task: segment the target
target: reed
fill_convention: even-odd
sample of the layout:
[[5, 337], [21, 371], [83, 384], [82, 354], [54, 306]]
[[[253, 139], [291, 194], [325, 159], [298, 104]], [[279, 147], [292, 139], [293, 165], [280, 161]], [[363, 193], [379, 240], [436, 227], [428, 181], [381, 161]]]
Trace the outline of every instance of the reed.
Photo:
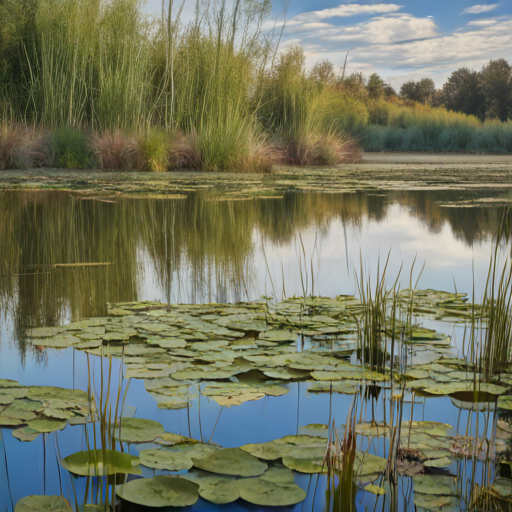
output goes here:
[[499, 229], [493, 241], [493, 251], [491, 255], [487, 279], [484, 292], [483, 304], [484, 312], [484, 337], [481, 348], [481, 355], [484, 360], [484, 368], [487, 376], [492, 377], [495, 373], [507, 368], [510, 364], [512, 352], [512, 262], [510, 258], [511, 252], [511, 235], [510, 212], [506, 211], [504, 215]]
[[292, 47], [286, 52], [280, 55], [275, 65], [266, 75], [262, 83], [262, 100], [261, 115], [264, 126], [274, 135], [281, 154], [280, 163], [299, 165], [332, 165], [342, 162], [351, 152], [351, 142], [347, 137], [336, 131], [326, 119], [328, 110], [322, 92], [308, 75], [305, 66], [305, 56], [302, 47]]

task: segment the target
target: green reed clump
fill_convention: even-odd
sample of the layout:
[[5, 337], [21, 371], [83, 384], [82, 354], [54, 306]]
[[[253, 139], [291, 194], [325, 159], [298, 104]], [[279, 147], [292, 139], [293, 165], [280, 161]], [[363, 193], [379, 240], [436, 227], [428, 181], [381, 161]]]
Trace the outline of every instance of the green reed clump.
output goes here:
[[[268, 10], [269, 2], [262, 2], [256, 10], [248, 5], [237, 2], [232, 4], [224, 0], [204, 13], [208, 21], [208, 32], [202, 31], [198, 18], [195, 24], [185, 27], [175, 22], [172, 33], [163, 30], [159, 38], [160, 82], [163, 86], [161, 111], [164, 115], [166, 126], [184, 135], [179, 148], [182, 164], [186, 164], [187, 160], [204, 170], [222, 171], [227, 170], [241, 170], [252, 171], [269, 166], [272, 154], [257, 120], [258, 101], [254, 91], [259, 72], [265, 65], [268, 52], [260, 38], [259, 28], [252, 28], [252, 23], [262, 18]], [[165, 26], [169, 27], [172, 14], [168, 12]], [[189, 158], [184, 153], [187, 146], [191, 152]]]
[[355, 465], [357, 445], [356, 419], [357, 415], [357, 401], [353, 401], [350, 406], [347, 416], [343, 439], [339, 439], [333, 423], [330, 433], [328, 444], [328, 450], [326, 455], [327, 471], [327, 483], [328, 487], [326, 492], [327, 504], [327, 510], [331, 510], [334, 512], [354, 512], [357, 510], [356, 503], [357, 486], [355, 480]]
[[379, 260], [374, 284], [371, 278], [366, 276], [363, 263], [361, 258], [359, 273], [355, 272], [356, 276], [356, 284], [360, 300], [364, 306], [362, 316], [358, 323], [358, 350], [359, 358], [373, 370], [384, 371], [387, 357], [386, 336], [390, 330], [394, 342], [398, 303], [396, 298], [397, 290], [398, 276], [393, 286], [387, 290], [386, 276], [390, 255], [389, 253], [384, 267], [381, 272]]
[[149, 65], [148, 25], [138, 0], [112, 0], [106, 3], [95, 0], [38, 0], [35, 12], [35, 25], [27, 46], [26, 57], [30, 79], [27, 91], [26, 108], [31, 119], [47, 127], [56, 128], [64, 126], [108, 128], [137, 127], [147, 119], [151, 109], [151, 72]]
[[45, 148], [47, 152], [47, 167], [74, 169], [87, 169], [93, 167], [93, 152], [90, 145], [89, 137], [81, 131], [71, 128], [61, 128], [50, 133], [47, 137]]
[[154, 172], [162, 172], [168, 170], [169, 164], [169, 149], [170, 143], [168, 134], [164, 129], [152, 128], [141, 133], [138, 138], [136, 150], [136, 168], [139, 170]]
[[302, 165], [332, 165], [340, 162], [350, 153], [351, 143], [346, 137], [335, 130], [328, 119], [328, 104], [322, 91], [306, 72], [304, 51], [301, 47], [295, 46], [279, 56], [276, 63], [263, 79], [261, 116], [265, 127], [274, 134], [281, 151], [281, 162]]
[[512, 255], [510, 214], [506, 211], [498, 232], [493, 242], [493, 246], [483, 300], [485, 326], [483, 343], [480, 350], [484, 360], [484, 370], [488, 377], [510, 365], [512, 353]]

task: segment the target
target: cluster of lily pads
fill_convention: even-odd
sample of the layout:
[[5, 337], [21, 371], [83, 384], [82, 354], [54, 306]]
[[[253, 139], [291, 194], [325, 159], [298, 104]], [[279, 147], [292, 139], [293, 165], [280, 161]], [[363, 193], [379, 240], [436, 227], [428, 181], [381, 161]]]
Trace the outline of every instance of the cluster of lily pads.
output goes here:
[[86, 392], [79, 390], [71, 390], [57, 387], [45, 386], [22, 386], [16, 381], [5, 379], [0, 379], [0, 427], [15, 428], [12, 435], [22, 441], [31, 441], [35, 439], [42, 433], [47, 433], [64, 429], [68, 423], [72, 425], [83, 424], [90, 420], [93, 411], [93, 407]]
[[[376, 371], [355, 363], [352, 356], [358, 349], [358, 336], [365, 305], [353, 296], [340, 296], [334, 299], [318, 297], [292, 298], [273, 305], [266, 300], [234, 304], [168, 305], [157, 302], [134, 302], [110, 305], [108, 317], [86, 319], [60, 327], [38, 328], [29, 331], [30, 341], [35, 345], [54, 348], [74, 347], [94, 355], [122, 357], [127, 369], [124, 377], [145, 379], [145, 387], [156, 399], [160, 408], [174, 409], [185, 408], [195, 395], [191, 385], [199, 385], [200, 392], [223, 406], [237, 405], [268, 396], [279, 396], [288, 393], [287, 383], [304, 380], [309, 382], [309, 392], [328, 392], [355, 393], [363, 380], [385, 386], [390, 379], [390, 372]], [[504, 374], [499, 382], [485, 382], [466, 361], [456, 359], [450, 337], [417, 324], [407, 325], [396, 322], [392, 333], [389, 324], [384, 327], [383, 338], [397, 336], [409, 352], [411, 364], [401, 376], [395, 370], [395, 376], [407, 382], [406, 387], [426, 396], [453, 395], [457, 406], [466, 401], [492, 401], [501, 394], [500, 402], [505, 408], [512, 405], [510, 398], [505, 396], [512, 383], [512, 376]], [[403, 290], [397, 295], [400, 308], [415, 315], [427, 315], [431, 318], [465, 322], [473, 314], [482, 314], [482, 308], [469, 303], [465, 295], [431, 290]]]
[[[290, 382], [306, 381], [310, 393], [334, 392], [355, 394], [365, 382], [384, 388], [405, 389], [422, 396], [450, 396], [455, 406], [471, 409], [476, 407], [512, 409], [512, 375], [506, 372], [488, 382], [470, 363], [456, 358], [449, 336], [418, 325], [399, 322], [382, 326], [383, 351], [388, 338], [399, 339], [412, 362], [400, 371], [376, 370], [356, 363], [365, 304], [350, 295], [333, 299], [317, 297], [289, 299], [274, 305], [266, 300], [236, 304], [168, 305], [155, 302], [134, 302], [109, 305], [109, 317], [87, 319], [59, 327], [32, 329], [28, 334], [33, 345], [54, 348], [72, 347], [99, 356], [122, 357], [127, 369], [124, 377], [145, 379], [145, 387], [165, 410], [187, 407], [196, 391], [227, 408], [268, 396], [286, 395]], [[264, 443], [225, 448], [166, 432], [158, 422], [126, 417], [116, 427], [116, 440], [141, 445], [137, 456], [113, 450], [93, 450], [79, 452], [63, 459], [61, 464], [73, 474], [85, 476], [104, 476], [116, 473], [135, 475], [115, 491], [121, 499], [145, 506], [189, 506], [200, 497], [218, 505], [241, 499], [262, 506], [295, 504], [304, 500], [307, 493], [293, 482], [295, 473], [327, 473], [329, 457], [344, 457], [329, 441], [327, 425], [307, 425], [297, 434]], [[472, 438], [454, 435], [451, 426], [432, 422], [404, 422], [401, 426], [397, 465], [398, 473], [413, 478], [417, 509], [449, 509], [457, 506], [456, 480], [447, 470], [455, 458], [481, 456]], [[25, 388], [12, 381], [0, 381], [0, 404], [7, 405], [0, 413], [0, 425], [13, 426], [26, 425], [18, 432], [18, 439], [61, 428], [67, 423], [85, 422], [93, 414], [84, 392], [66, 396], [56, 388]], [[429, 290], [403, 290], [398, 295], [399, 308], [407, 314], [464, 323], [473, 315], [484, 315], [482, 308], [469, 303], [465, 295]], [[383, 476], [387, 460], [374, 454], [356, 451], [355, 478], [367, 491], [382, 495], [386, 490], [372, 483]], [[354, 432], [365, 437], [390, 436], [390, 426], [377, 423], [358, 423]], [[512, 429], [506, 421], [500, 421], [494, 446], [498, 453], [506, 454]], [[138, 478], [143, 467], [168, 473], [150, 478]], [[38, 421], [52, 422], [39, 427]], [[50, 393], [59, 393], [58, 402]]]
[[[119, 451], [101, 449], [78, 452], [61, 460], [61, 465], [75, 475], [88, 477], [109, 476], [116, 474], [141, 475], [141, 466], [167, 473], [149, 478], [132, 477], [127, 482], [116, 487], [117, 496], [134, 504], [153, 507], [192, 506], [200, 498], [215, 504], [228, 504], [240, 499], [261, 506], [282, 506], [298, 504], [306, 498], [306, 492], [295, 483], [295, 473], [328, 473], [328, 463], [338, 458], [338, 467], [344, 455], [330, 443], [327, 425], [312, 424], [301, 428], [302, 433], [291, 435], [265, 443], [249, 444], [236, 448], [225, 448], [164, 431], [163, 426], [155, 421], [136, 418], [123, 418], [116, 426], [116, 436], [119, 441], [140, 446], [138, 457]], [[450, 425], [434, 422], [402, 422], [397, 460], [399, 474], [412, 478], [414, 489], [414, 502], [418, 510], [455, 510], [461, 498], [456, 477], [444, 469], [451, 465], [453, 458], [477, 456], [475, 439], [453, 435], [453, 429]], [[354, 478], [364, 490], [376, 494], [385, 494], [386, 488], [373, 484], [378, 480], [382, 483], [388, 460], [367, 452], [355, 451]], [[48, 502], [56, 510], [70, 510], [69, 504], [57, 497], [29, 497], [19, 501], [15, 512], [29, 512], [31, 506]], [[371, 438], [388, 434], [389, 426], [380, 423], [357, 423], [354, 431], [359, 435]], [[511, 496], [512, 482], [502, 478], [497, 480], [493, 491], [506, 498]], [[500, 420], [500, 439], [509, 439], [512, 429], [510, 423]], [[343, 434], [343, 427], [337, 434]]]

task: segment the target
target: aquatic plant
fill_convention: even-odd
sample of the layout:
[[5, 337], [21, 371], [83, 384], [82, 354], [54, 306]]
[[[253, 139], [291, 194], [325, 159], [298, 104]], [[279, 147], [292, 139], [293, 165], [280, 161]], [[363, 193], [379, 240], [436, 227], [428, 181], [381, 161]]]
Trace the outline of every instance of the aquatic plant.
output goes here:
[[[512, 350], [512, 262], [510, 258], [512, 240], [511, 235], [510, 212], [506, 211], [503, 216], [502, 221], [493, 242], [493, 250], [490, 260], [488, 274], [483, 297], [484, 317], [484, 338], [481, 342], [480, 352], [484, 358], [484, 366], [486, 374], [489, 377], [510, 365]], [[478, 322], [479, 318], [473, 320]]]

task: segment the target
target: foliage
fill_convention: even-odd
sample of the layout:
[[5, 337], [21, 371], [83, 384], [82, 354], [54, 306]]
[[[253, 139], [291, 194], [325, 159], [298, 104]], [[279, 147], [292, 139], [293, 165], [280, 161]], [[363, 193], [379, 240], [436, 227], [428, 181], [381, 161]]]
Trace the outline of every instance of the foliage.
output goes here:
[[430, 78], [423, 78], [418, 81], [413, 80], [406, 82], [401, 86], [400, 95], [405, 99], [422, 103], [431, 103], [435, 94], [435, 82]]
[[93, 154], [89, 144], [89, 138], [82, 132], [72, 128], [61, 128], [52, 132], [48, 135], [45, 147], [47, 161], [45, 165], [49, 167], [75, 169], [86, 169], [92, 167]]
[[164, 2], [161, 15], [153, 17], [145, 13], [142, 0], [3, 0], [0, 4], [0, 120], [2, 124], [0, 168], [49, 165], [127, 170], [131, 169], [160, 170], [183, 168], [218, 171], [268, 171], [274, 163], [330, 165], [357, 158], [356, 142], [366, 150], [509, 151], [510, 125], [498, 125], [494, 120], [506, 122], [512, 114], [512, 68], [505, 59], [492, 60], [479, 72], [464, 68], [454, 71], [440, 91], [429, 77], [403, 83], [399, 94], [376, 73], [366, 77], [359, 71], [348, 73], [324, 59], [307, 70], [303, 48], [293, 47], [281, 52], [262, 28], [271, 11], [271, 0], [222, 0], [205, 4], [188, 23], [175, 2]]

